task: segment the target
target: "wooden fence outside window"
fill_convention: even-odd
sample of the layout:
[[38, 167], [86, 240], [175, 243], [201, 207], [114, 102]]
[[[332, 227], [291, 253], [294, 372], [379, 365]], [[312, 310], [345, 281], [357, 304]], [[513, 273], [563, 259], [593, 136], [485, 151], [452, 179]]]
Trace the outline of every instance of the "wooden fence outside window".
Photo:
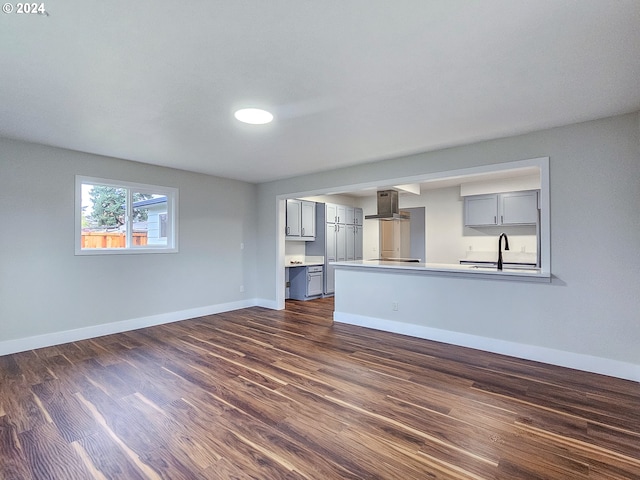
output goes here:
[[[82, 232], [81, 239], [81, 248], [126, 248], [126, 234], [123, 232]], [[147, 232], [132, 232], [132, 246], [142, 246], [147, 245]]]

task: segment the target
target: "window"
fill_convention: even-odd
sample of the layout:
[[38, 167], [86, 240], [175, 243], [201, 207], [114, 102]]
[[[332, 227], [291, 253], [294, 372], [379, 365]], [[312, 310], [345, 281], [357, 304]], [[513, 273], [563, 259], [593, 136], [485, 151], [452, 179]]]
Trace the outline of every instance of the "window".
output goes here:
[[76, 255], [97, 254], [140, 253], [164, 253], [177, 251], [177, 214], [178, 190], [174, 188], [79, 176], [76, 176], [76, 242], [75, 249]]

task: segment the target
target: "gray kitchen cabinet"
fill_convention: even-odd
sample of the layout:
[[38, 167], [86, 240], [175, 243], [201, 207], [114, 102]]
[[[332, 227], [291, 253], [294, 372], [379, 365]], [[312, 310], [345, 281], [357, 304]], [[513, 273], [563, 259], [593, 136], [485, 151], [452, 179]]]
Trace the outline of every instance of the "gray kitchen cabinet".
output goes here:
[[325, 211], [326, 213], [325, 218], [327, 223], [338, 223], [338, 205], [327, 203], [325, 205]]
[[286, 240], [294, 240], [311, 241], [315, 239], [316, 233], [316, 210], [315, 203], [307, 201], [294, 199], [288, 199], [286, 206], [286, 218], [287, 222], [286, 229]]
[[345, 212], [345, 219], [344, 223], [347, 225], [353, 225], [354, 223], [354, 210], [356, 210], [352, 207], [346, 207]]
[[363, 209], [352, 207], [327, 203], [325, 204], [326, 218], [326, 223], [338, 223], [344, 225], [353, 225], [355, 224], [362, 225], [363, 219]]
[[464, 198], [464, 226], [521, 225], [535, 225], [538, 221], [538, 190], [511, 192], [495, 194], [479, 195], [468, 196]]
[[465, 226], [475, 226], [498, 225], [498, 198], [497, 194], [490, 194], [488, 195], [479, 195], [469, 196], [464, 198], [464, 204]]
[[337, 218], [336, 223], [342, 224], [346, 224], [347, 211], [348, 207], [341, 205], [337, 205], [336, 208], [336, 214]]
[[301, 237], [301, 201], [289, 199], [286, 205], [286, 233], [287, 237]]
[[336, 261], [345, 261], [347, 258], [347, 242], [346, 244], [347, 236], [347, 230], [346, 225], [336, 224]]
[[[324, 294], [331, 294], [335, 293], [335, 268], [330, 264], [339, 261], [362, 259], [363, 245], [362, 225], [356, 226], [356, 222], [362, 223], [363, 216], [362, 209], [335, 204], [328, 203], [324, 204], [317, 204], [316, 215], [318, 222], [318, 229], [316, 241], [308, 243], [306, 249], [307, 255], [325, 255], [324, 280]], [[351, 221], [351, 224], [346, 224], [345, 221]]]
[[364, 217], [362, 208], [354, 208], [354, 237], [353, 241], [354, 247], [354, 260], [363, 260], [363, 221]]
[[301, 204], [301, 236], [304, 238], [309, 238], [313, 239], [316, 235], [316, 220], [315, 211], [316, 207], [314, 202], [302, 201]]
[[290, 298], [300, 300], [307, 300], [312, 298], [316, 298], [322, 295], [323, 291], [323, 266], [308, 266], [306, 267], [298, 267], [290, 268], [289, 280], [290, 284]]
[[[325, 259], [326, 264], [332, 261], [340, 262], [346, 260], [346, 237], [347, 239], [346, 233], [347, 231], [346, 226], [336, 223], [335, 225], [327, 224], [327, 227], [334, 227], [332, 228], [327, 228], [327, 249], [332, 243], [334, 246], [335, 260]], [[335, 267], [331, 265], [327, 265], [327, 272], [325, 280], [325, 293], [335, 293]]]
[[363, 260], [363, 227], [359, 225], [354, 225], [354, 260]]
[[326, 247], [325, 254], [326, 260], [335, 262], [337, 259], [337, 245], [336, 241], [337, 229], [336, 224], [331, 224], [327, 223], [326, 226]]
[[538, 220], [538, 198], [537, 191], [523, 191], [519, 192], [505, 193], [499, 195], [499, 202], [500, 224], [505, 225], [537, 224]]
[[335, 269], [336, 268], [329, 264], [337, 261], [337, 244], [336, 240], [337, 234], [337, 224], [333, 223], [326, 223], [325, 250], [325, 283], [324, 294], [330, 294], [334, 293]]
[[363, 209], [361, 208], [355, 208], [354, 211], [354, 225], [357, 225], [362, 226], [363, 224]]
[[345, 225], [344, 228], [345, 228], [346, 244], [346, 261], [355, 260], [355, 225]]
[[[360, 259], [362, 259], [362, 230], [360, 229], [358, 237], [359, 245], [356, 245], [356, 240], [355, 229], [353, 223], [355, 220], [355, 208], [342, 205], [338, 205], [327, 203], [323, 212], [319, 208], [317, 211], [323, 213], [326, 223], [325, 234], [325, 248], [324, 252], [325, 258], [324, 283], [325, 285], [324, 294], [330, 294], [335, 292], [335, 267], [331, 266], [331, 262], [342, 262], [356, 259], [355, 253], [357, 249], [360, 254]], [[344, 224], [348, 220], [352, 221], [351, 225]], [[360, 217], [362, 217], [362, 209], [358, 209], [360, 212]]]
[[307, 267], [307, 297], [317, 297], [322, 295], [324, 290], [323, 279], [323, 266], [316, 266], [312, 267]]
[[[335, 289], [335, 268], [329, 264], [332, 262], [347, 261], [347, 225], [336, 223], [326, 223], [326, 229], [325, 282], [325, 293], [334, 293]], [[345, 219], [346, 207], [342, 206], [336, 206], [336, 213], [335, 220], [341, 219]], [[333, 218], [328, 216], [328, 221]]]

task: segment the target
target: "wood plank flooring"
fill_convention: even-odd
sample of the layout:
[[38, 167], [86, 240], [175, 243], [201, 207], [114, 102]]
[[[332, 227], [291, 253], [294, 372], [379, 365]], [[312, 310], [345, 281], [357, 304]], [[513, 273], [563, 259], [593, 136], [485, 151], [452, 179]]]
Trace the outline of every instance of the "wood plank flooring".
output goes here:
[[288, 479], [640, 479], [640, 384], [352, 326], [331, 323], [333, 299], [310, 302], [288, 301], [285, 312], [253, 308], [0, 357], [0, 479]]

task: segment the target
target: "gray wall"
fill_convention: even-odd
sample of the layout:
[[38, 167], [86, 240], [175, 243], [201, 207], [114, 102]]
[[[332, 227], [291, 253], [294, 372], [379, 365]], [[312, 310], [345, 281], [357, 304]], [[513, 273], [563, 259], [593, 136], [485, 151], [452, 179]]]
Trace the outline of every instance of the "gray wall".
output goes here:
[[[640, 116], [636, 113], [491, 141], [258, 185], [76, 152], [0, 138], [0, 342], [10, 340], [213, 305], [256, 299], [265, 305], [276, 304], [276, 272], [284, 267], [276, 264], [277, 240], [277, 195], [315, 193], [344, 186], [544, 156], [551, 157], [551, 261], [554, 278], [550, 285], [503, 282], [479, 283], [473, 279], [435, 278], [425, 282], [439, 301], [433, 322], [415, 314], [425, 309], [418, 294], [403, 304], [402, 321], [427, 323], [452, 330], [640, 364], [637, 340], [640, 336], [640, 216]], [[151, 255], [74, 256], [74, 178], [75, 174], [178, 187], [180, 191], [180, 253]], [[462, 297], [482, 294], [482, 307], [447, 324], [446, 314]], [[522, 316], [517, 308], [504, 309], [505, 302], [520, 302], [528, 310]], [[239, 284], [245, 284], [245, 294], [239, 293]]]
[[[256, 186], [252, 184], [44, 146], [0, 139], [0, 342], [27, 337], [250, 299], [255, 294], [256, 213]], [[76, 174], [179, 188], [179, 253], [94, 256], [74, 256], [74, 183]], [[245, 285], [245, 293], [240, 293], [240, 284]], [[240, 242], [246, 245], [241, 252]]]
[[[479, 279], [433, 278], [415, 283], [432, 289], [431, 296], [440, 302], [434, 310], [436, 317], [417, 314], [430, 307], [421, 303], [421, 295], [407, 293], [406, 315], [393, 320], [420, 323], [477, 335], [484, 335], [499, 339], [640, 364], [640, 294], [640, 148], [640, 115], [635, 113], [433, 152], [410, 156], [259, 185], [258, 194], [260, 243], [258, 247], [258, 297], [276, 300], [276, 199], [278, 195], [338, 188], [342, 186], [546, 156], [550, 157], [551, 249], [552, 284], [548, 285], [499, 281], [480, 283]], [[447, 313], [463, 299], [471, 301], [481, 293], [481, 309], [469, 309], [466, 314], [447, 323]], [[376, 315], [391, 319], [391, 313], [377, 312], [349, 312]], [[527, 310], [522, 315], [518, 305]]]
[[426, 244], [425, 215], [425, 207], [415, 207], [404, 209], [410, 212], [410, 258], [419, 259], [423, 262], [426, 262]]

